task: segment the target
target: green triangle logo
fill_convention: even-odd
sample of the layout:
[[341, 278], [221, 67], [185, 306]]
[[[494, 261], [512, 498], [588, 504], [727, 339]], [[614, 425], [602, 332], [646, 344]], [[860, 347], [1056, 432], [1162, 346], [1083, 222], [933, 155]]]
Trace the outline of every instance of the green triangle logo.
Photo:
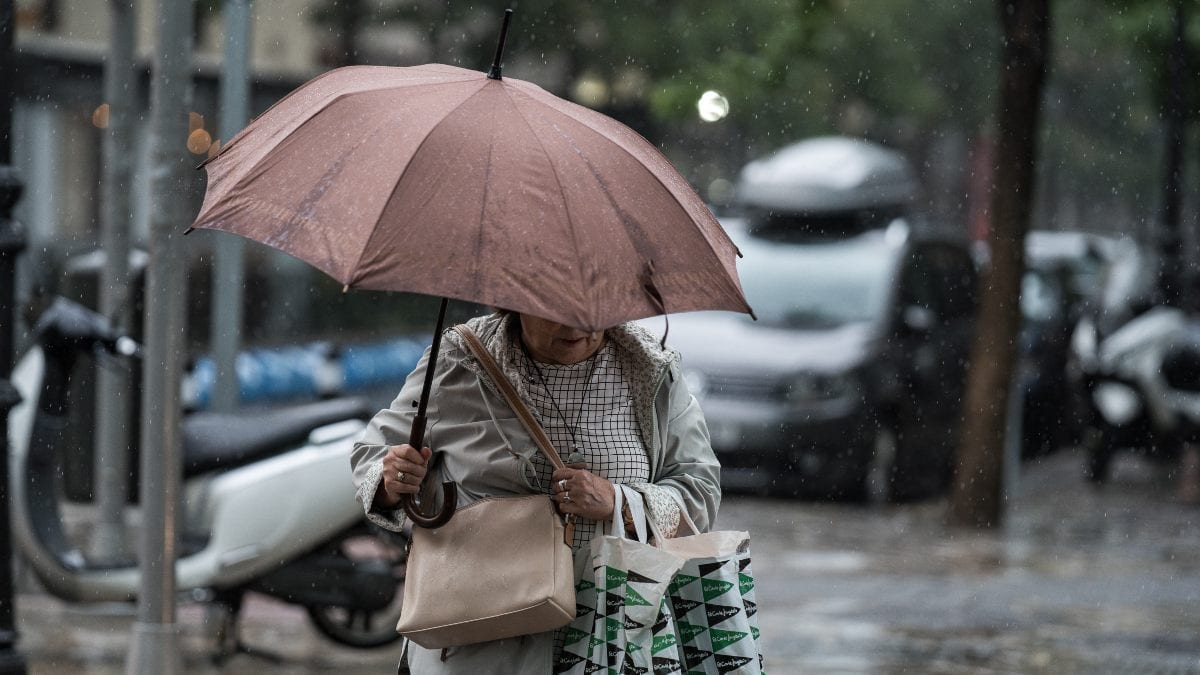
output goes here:
[[745, 632], [720, 630], [715, 628], [710, 630], [710, 635], [714, 651], [719, 651], [730, 645], [739, 641], [748, 636], [749, 634]]
[[605, 590], [611, 590], [626, 583], [628, 574], [624, 571], [610, 566], [606, 566], [605, 579]]
[[673, 648], [677, 643], [674, 633], [663, 634], [653, 638], [651, 650], [653, 654], [657, 654], [667, 649]]
[[627, 606], [651, 606], [651, 604], [631, 586], [626, 586], [625, 602]]
[[699, 577], [681, 574], [677, 574], [672, 580], [668, 591], [672, 594], [676, 593], [682, 588], [699, 579]]
[[610, 618], [605, 618], [605, 637], [606, 641], [611, 642], [617, 640], [621, 630], [623, 627], [620, 621]]
[[751, 576], [739, 573], [739, 589], [741, 594], [745, 595], [754, 588], [754, 578]]
[[751, 626], [751, 634], [754, 640], [760, 640], [760, 630], [758, 626]]
[[704, 580], [702, 583], [702, 588], [704, 599], [707, 602], [727, 592], [735, 586], [732, 582], [720, 580]]
[[589, 650], [593, 650], [598, 647], [606, 644], [604, 640], [596, 636], [592, 636], [589, 642]]

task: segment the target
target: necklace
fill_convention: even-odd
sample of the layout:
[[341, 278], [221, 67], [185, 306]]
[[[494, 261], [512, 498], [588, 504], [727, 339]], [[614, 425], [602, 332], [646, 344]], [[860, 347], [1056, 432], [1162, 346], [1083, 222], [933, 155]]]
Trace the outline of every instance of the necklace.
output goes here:
[[583, 409], [591, 392], [591, 382], [600, 358], [600, 350], [593, 354], [584, 387], [583, 396], [580, 400], [573, 425], [567, 420], [553, 392], [548, 386], [541, 367], [528, 351], [522, 341], [522, 349], [529, 362], [533, 367], [538, 381], [550, 400], [558, 416], [570, 436], [573, 453], [582, 453], [582, 447], [577, 437], [577, 431], [581, 422]]

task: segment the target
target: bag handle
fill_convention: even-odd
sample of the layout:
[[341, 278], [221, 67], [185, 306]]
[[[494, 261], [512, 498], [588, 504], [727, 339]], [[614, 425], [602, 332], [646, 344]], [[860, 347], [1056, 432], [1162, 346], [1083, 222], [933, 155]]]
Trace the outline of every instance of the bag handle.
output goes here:
[[516, 414], [539, 448], [547, 457], [556, 470], [566, 467], [543, 429], [521, 399], [509, 380], [503, 373], [494, 359], [471, 329], [463, 324], [453, 327], [462, 337], [473, 354], [494, 382], [510, 407]]

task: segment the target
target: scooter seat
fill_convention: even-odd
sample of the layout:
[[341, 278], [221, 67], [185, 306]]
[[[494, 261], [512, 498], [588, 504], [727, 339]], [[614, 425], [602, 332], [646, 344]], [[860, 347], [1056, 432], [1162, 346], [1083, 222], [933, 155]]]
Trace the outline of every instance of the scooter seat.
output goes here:
[[215, 470], [227, 469], [246, 464], [282, 452], [306, 441], [312, 431], [322, 426], [350, 419], [369, 419], [373, 412], [365, 398], [346, 397], [274, 409], [227, 413], [199, 412], [188, 415], [182, 424], [184, 464], [184, 475], [189, 477]]

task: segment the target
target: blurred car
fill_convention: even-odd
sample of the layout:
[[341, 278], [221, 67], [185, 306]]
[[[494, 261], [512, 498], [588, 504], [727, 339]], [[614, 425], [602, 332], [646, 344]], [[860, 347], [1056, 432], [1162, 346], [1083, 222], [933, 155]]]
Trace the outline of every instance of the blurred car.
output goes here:
[[769, 157], [751, 162], [743, 168], [736, 187], [737, 202], [743, 209], [760, 214], [769, 214], [773, 224], [796, 233], [823, 234], [827, 236], [841, 236], [885, 227], [895, 218], [912, 216], [913, 206], [920, 193], [919, 184], [911, 164], [901, 153], [875, 143], [852, 137], [827, 136], [810, 139], [785, 147]]
[[863, 499], [876, 490], [897, 501], [928, 497], [945, 488], [950, 478], [964, 384], [965, 363], [974, 322], [976, 271], [967, 248], [953, 240], [918, 235], [905, 219], [894, 219], [886, 227], [851, 233], [813, 228], [797, 231], [788, 220], [762, 215], [758, 218], [727, 220], [724, 225], [744, 255], [740, 268], [743, 288], [758, 318], [711, 311], [670, 316], [669, 339], [683, 355], [684, 375], [705, 412], [713, 447], [722, 463], [722, 480], [726, 487], [823, 498]]

